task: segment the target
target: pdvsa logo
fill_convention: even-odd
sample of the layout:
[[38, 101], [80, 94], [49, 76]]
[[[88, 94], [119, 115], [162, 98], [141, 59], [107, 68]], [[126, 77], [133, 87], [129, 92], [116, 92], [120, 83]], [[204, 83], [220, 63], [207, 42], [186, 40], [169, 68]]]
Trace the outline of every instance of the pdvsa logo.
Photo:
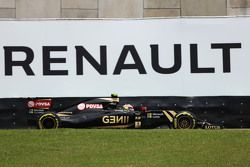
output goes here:
[[93, 109], [102, 109], [103, 107], [103, 105], [101, 104], [89, 104], [81, 103], [77, 105], [78, 110]]
[[51, 99], [37, 99], [39, 100], [34, 100], [28, 101], [28, 102], [27, 104], [29, 108], [44, 109], [50, 108], [51, 106], [51, 102], [52, 104]]

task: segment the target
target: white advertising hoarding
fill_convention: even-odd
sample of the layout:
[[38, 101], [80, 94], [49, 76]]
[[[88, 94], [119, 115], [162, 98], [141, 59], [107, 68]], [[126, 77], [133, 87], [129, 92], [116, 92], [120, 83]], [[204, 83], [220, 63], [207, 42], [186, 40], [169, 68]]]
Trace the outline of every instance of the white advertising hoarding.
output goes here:
[[0, 21], [0, 97], [54, 97], [107, 96], [114, 91], [121, 96], [222, 96], [226, 95], [233, 96], [250, 96], [250, 17], [238, 17], [236, 18], [187, 18], [165, 19], [125, 20], [37, 20], [15, 21]]

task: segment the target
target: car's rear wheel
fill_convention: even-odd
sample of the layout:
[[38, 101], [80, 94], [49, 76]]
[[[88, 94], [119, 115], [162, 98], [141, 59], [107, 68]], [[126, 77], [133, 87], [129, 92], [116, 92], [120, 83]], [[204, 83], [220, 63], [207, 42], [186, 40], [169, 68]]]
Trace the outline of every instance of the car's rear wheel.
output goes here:
[[187, 112], [182, 112], [178, 114], [177, 114], [175, 118], [174, 119], [174, 128], [177, 129], [191, 129], [195, 128], [196, 122], [194, 117], [191, 113]]
[[38, 120], [38, 128], [41, 129], [55, 129], [59, 127], [59, 118], [53, 113], [46, 113], [42, 115], [41, 115]]

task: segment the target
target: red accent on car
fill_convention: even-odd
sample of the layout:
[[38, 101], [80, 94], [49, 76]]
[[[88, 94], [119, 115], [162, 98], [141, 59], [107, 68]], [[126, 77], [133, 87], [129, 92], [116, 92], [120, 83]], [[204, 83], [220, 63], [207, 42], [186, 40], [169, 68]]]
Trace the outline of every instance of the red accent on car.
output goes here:
[[27, 104], [29, 108], [40, 109], [49, 109], [52, 105], [52, 100], [50, 99], [39, 99], [35, 100], [32, 100], [27, 103]]
[[147, 107], [143, 106], [141, 108], [140, 106], [140, 111], [146, 112], [147, 111]]

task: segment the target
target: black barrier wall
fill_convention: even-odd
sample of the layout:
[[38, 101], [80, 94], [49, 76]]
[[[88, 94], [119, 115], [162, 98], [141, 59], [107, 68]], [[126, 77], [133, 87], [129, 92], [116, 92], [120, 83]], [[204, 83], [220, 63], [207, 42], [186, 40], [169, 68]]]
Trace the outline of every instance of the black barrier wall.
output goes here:
[[28, 127], [27, 122], [27, 110], [26, 99], [18, 98], [12, 98], [10, 99], [0, 99], [0, 128], [11, 129], [22, 128], [26, 128]]
[[[227, 128], [250, 128], [250, 96], [239, 97], [233, 96], [228, 96], [222, 97], [223, 96], [219, 97], [120, 97], [120, 105], [127, 104], [131, 104], [136, 107], [143, 106], [147, 106], [148, 109], [168, 109], [180, 111], [185, 110], [190, 111], [198, 117], [209, 122], [221, 125]], [[27, 104], [30, 99], [28, 98], [8, 98], [4, 99], [0, 99], [0, 129], [32, 128], [29, 124], [30, 115], [28, 113], [28, 108]], [[74, 105], [91, 98], [85, 98], [78, 97], [74, 98], [52, 98], [52, 111], [60, 111], [70, 106]]]

